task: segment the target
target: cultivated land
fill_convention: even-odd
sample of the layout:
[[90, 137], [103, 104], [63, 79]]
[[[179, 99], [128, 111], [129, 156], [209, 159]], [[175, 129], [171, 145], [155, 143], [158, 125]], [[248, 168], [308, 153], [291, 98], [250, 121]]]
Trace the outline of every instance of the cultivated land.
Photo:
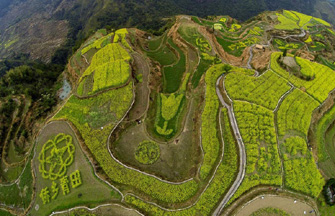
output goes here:
[[42, 199], [38, 196], [34, 204], [35, 208], [31, 212], [32, 215], [47, 215], [55, 211], [66, 210], [66, 209], [82, 205], [87, 205], [90, 207], [94, 207], [98, 204], [113, 200], [117, 201], [121, 199], [121, 195], [115, 190], [96, 176], [92, 166], [88, 159], [84, 154], [78, 141], [75, 134], [68, 123], [63, 121], [57, 121], [49, 123], [41, 132], [40, 135], [37, 139], [37, 145], [35, 151], [37, 156], [42, 148], [44, 143], [62, 133], [71, 136], [73, 145], [75, 149], [73, 163], [65, 169], [67, 169], [65, 176], [71, 176], [69, 175], [79, 169], [82, 183], [78, 188], [71, 188], [71, 184], [69, 181], [70, 192], [64, 196], [59, 179], [54, 180], [50, 180], [50, 178], [41, 177], [39, 157], [36, 156], [33, 161], [36, 180], [36, 191], [40, 191], [46, 187], [50, 187], [50, 194], [52, 197], [52, 192], [51, 187], [53, 182], [57, 183], [59, 188], [58, 194], [54, 199], [50, 198], [50, 203], [43, 204]]
[[[335, 86], [334, 57], [335, 32], [329, 24], [322, 20], [292, 11], [265, 12], [244, 24], [227, 16], [203, 18], [177, 15], [175, 24], [159, 37], [137, 29], [122, 29], [111, 32], [100, 30], [87, 39], [69, 61], [65, 74], [71, 83], [73, 91], [46, 120], [45, 127], [40, 130], [33, 146], [27, 148], [27, 157], [15, 154], [15, 146], [4, 136], [6, 153], [1, 164], [7, 185], [0, 185], [1, 196], [9, 198], [0, 199], [0, 208], [14, 214], [45, 215], [51, 214], [70, 215], [88, 214], [94, 215], [224, 215], [234, 212], [238, 215], [300, 215], [313, 209], [323, 214], [332, 208], [325, 205], [321, 192], [326, 180], [335, 176], [334, 134], [334, 93]], [[12, 113], [13, 118], [25, 109], [22, 105]], [[8, 121], [8, 133], [15, 127]]]

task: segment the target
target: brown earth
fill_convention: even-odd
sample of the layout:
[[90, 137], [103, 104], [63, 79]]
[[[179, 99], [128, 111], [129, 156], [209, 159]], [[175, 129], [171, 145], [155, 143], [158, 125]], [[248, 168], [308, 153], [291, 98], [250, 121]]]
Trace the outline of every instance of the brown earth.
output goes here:
[[58, 47], [59, 48], [64, 43], [67, 37], [68, 29], [68, 21], [62, 20], [54, 19], [54, 15], [59, 12], [70, 10], [75, 5], [75, 0], [64, 0], [56, 2], [54, 1], [45, 1], [43, 2], [35, 0], [27, 0], [23, 1], [17, 1], [11, 5], [7, 12], [0, 17], [0, 58], [10, 57], [20, 53], [24, 53], [29, 54], [31, 59], [38, 59], [44, 62], [50, 62], [52, 56]]
[[267, 49], [265, 49], [265, 51], [257, 49], [253, 49], [253, 58], [251, 62], [251, 66], [256, 70], [262, 72], [266, 70], [270, 62], [271, 56], [271, 50]]
[[[9, 57], [18, 53], [25, 53], [29, 54], [31, 59], [36, 60], [40, 60], [44, 62], [50, 62], [52, 56], [58, 47], [65, 43], [68, 31], [68, 21], [63, 21], [51, 20], [35, 18], [30, 18], [32, 19], [27, 19], [19, 23], [14, 27], [10, 27], [4, 31], [0, 38], [0, 44], [2, 44], [0, 51], [0, 57], [4, 58]], [[17, 41], [10, 46], [4, 47], [11, 41]]]
[[[264, 196], [264, 200], [260, 198], [261, 200], [261, 203], [255, 203], [254, 202], [255, 206], [253, 205], [254, 210], [261, 208], [268, 207], [274, 207], [281, 208], [284, 210], [291, 212], [292, 210], [294, 211], [296, 206], [291, 205], [302, 204], [306, 208], [297, 208], [297, 210], [303, 210], [301, 214], [294, 214], [297, 212], [293, 212], [293, 215], [301, 216], [305, 214], [303, 214], [304, 209], [309, 209], [308, 213], [309, 215], [317, 215], [315, 214], [309, 214], [312, 209], [317, 209], [317, 206], [315, 200], [309, 197], [293, 192], [286, 190], [279, 189], [275, 191], [275, 188], [263, 186], [259, 186], [251, 190], [238, 198], [238, 199], [228, 206], [224, 208], [224, 210], [221, 214], [221, 216], [227, 216], [238, 215], [240, 216], [239, 212], [249, 203], [253, 204], [252, 202], [255, 198], [259, 197]], [[281, 199], [278, 201], [273, 201], [275, 202], [275, 206], [271, 205], [273, 203], [266, 199], [271, 196], [273, 196]], [[290, 200], [284, 206], [282, 198]], [[249, 215], [253, 212], [251, 208], [247, 215]], [[276, 202], [280, 202], [277, 204], [281, 206], [277, 206], [276, 207]], [[296, 204], [293, 200], [297, 200]]]
[[304, 212], [308, 213], [308, 215], [316, 215], [316, 212], [310, 213], [310, 211], [313, 211], [313, 208], [304, 202], [301, 201], [297, 199], [295, 204], [294, 201], [296, 199], [279, 196], [273, 195], [264, 195], [262, 200], [262, 196], [256, 198], [252, 201], [243, 206], [239, 212], [234, 215], [239, 216], [248, 216], [252, 213], [260, 209], [270, 207], [283, 210], [284, 211], [293, 216], [299, 216], [304, 215]]
[[296, 52], [296, 56], [312, 61], [316, 60], [315, 59], [315, 56], [311, 53], [306, 50], [301, 50], [301, 49]]
[[208, 39], [214, 43], [214, 45], [213, 47], [218, 55], [219, 55], [224, 62], [231, 64], [238, 67], [245, 66], [247, 63], [250, 55], [249, 53], [250, 47], [249, 47], [245, 49], [240, 57], [236, 57], [225, 52], [221, 45], [220, 45], [216, 39], [215, 34], [210, 33], [206, 28], [206, 27], [201, 26], [199, 29], [200, 33], [206, 37]]

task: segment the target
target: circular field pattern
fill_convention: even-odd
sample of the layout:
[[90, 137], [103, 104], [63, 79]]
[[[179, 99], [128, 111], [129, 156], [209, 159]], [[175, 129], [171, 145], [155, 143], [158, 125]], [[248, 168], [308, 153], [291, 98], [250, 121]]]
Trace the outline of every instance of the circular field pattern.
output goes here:
[[135, 153], [135, 157], [137, 161], [143, 164], [152, 164], [157, 161], [160, 156], [160, 149], [157, 143], [149, 141], [142, 141], [138, 146]]
[[52, 140], [48, 140], [43, 146], [38, 158], [40, 162], [39, 169], [40, 173], [41, 173], [43, 178], [46, 179], [55, 180], [64, 176], [67, 171], [67, 167], [71, 165], [74, 159], [75, 146], [73, 145], [71, 136], [60, 133]]

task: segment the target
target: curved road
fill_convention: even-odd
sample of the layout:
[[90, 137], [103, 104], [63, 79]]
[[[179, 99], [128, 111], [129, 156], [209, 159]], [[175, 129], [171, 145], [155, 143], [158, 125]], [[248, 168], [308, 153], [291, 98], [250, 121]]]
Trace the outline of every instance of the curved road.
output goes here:
[[[241, 136], [239, 130], [234, 113], [232, 105], [230, 106], [225, 102], [219, 88], [220, 82], [224, 78], [224, 74], [217, 79], [216, 85], [216, 92], [220, 101], [223, 106], [227, 108], [230, 122], [232, 126], [233, 130], [239, 149], [240, 160], [239, 163], [239, 171], [235, 181], [227, 193], [213, 213], [215, 216], [220, 214], [222, 210], [232, 197], [235, 193], [241, 184], [243, 180], [245, 175], [246, 161], [246, 153], [244, 144]], [[301, 38], [306, 36], [306, 32], [302, 27], [300, 35], [289, 35], [283, 38], [286, 38], [292, 37], [296, 37]], [[254, 45], [250, 49], [250, 56], [247, 64], [247, 68], [251, 69], [252, 68], [250, 64], [252, 60], [253, 56], [252, 50]], [[292, 91], [294, 90], [293, 86], [282, 98]], [[256, 70], [255, 74], [256, 78], [259, 74]], [[230, 104], [233, 104], [232, 100], [228, 97], [230, 101]], [[224, 82], [223, 83], [223, 89], [225, 89]], [[268, 44], [263, 46], [269, 46]], [[271, 39], [267, 42], [269, 43]]]
[[[236, 179], [225, 196], [220, 203], [213, 213], [214, 216], [219, 215], [222, 210], [224, 207], [235, 193], [241, 184], [243, 180], [245, 175], [246, 161], [246, 155], [245, 146], [242, 140], [238, 126], [236, 120], [233, 109], [233, 107], [228, 105], [224, 100], [219, 88], [220, 82], [224, 77], [224, 75], [221, 75], [217, 81], [216, 86], [216, 92], [220, 101], [223, 106], [227, 108], [230, 122], [239, 148], [239, 154], [240, 158], [239, 165], [239, 171], [237, 175]], [[223, 84], [223, 88], [225, 88], [224, 85], [224, 81]], [[233, 104], [232, 102], [231, 100], [231, 104]]]

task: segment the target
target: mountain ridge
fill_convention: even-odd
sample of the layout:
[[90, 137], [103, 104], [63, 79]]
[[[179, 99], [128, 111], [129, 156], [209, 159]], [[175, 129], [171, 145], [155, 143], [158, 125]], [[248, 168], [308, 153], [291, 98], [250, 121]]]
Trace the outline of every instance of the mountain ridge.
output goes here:
[[[251, 1], [247, 0], [239, 1], [230, 0], [226, 1], [214, 0], [187, 0], [179, 1], [173, 0], [163, 1], [152, 0], [143, 2], [132, 0], [123, 1], [117, 0], [102, 1], [84, 0], [54, 0], [50, 1], [40, 0], [18, 0], [14, 1], [4, 1], [0, 6], [0, 29], [2, 33], [0, 36], [0, 58], [10, 58], [22, 53], [30, 54], [30, 59], [46, 62], [51, 62], [57, 49], [59, 49], [55, 61], [65, 64], [66, 60], [62, 56], [71, 54], [73, 47], [77, 48], [81, 42], [99, 28], [137, 27], [144, 30], [151, 30], [158, 33], [163, 31], [156, 32], [168, 22], [161, 19], [179, 14], [195, 15], [202, 17], [209, 15], [228, 15], [239, 20], [244, 21], [266, 10], [291, 9], [321, 18], [335, 23], [335, 9], [334, 4], [326, 0], [295, 0], [291, 1], [285, 0], [278, 1], [268, 0], [261, 0]], [[44, 44], [41, 48], [40, 44]]]

